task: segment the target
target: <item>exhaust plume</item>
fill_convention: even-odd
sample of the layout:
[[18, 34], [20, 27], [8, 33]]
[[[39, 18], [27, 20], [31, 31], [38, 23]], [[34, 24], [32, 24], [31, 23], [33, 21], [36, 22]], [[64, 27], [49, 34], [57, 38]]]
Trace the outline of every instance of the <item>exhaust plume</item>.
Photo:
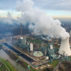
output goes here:
[[[61, 38], [62, 39], [62, 43], [59, 51], [60, 54], [63, 54], [63, 52], [67, 55], [71, 55], [71, 51], [70, 48], [68, 40], [69, 42], [69, 33], [67, 32], [66, 31], [61, 25], [61, 22], [59, 20], [55, 19], [54, 19], [51, 17], [47, 16], [47, 14], [42, 10], [41, 9], [34, 6], [34, 2], [31, 0], [22, 0], [20, 1], [19, 1], [17, 5], [19, 6], [17, 6], [17, 10], [18, 10], [22, 12], [22, 17], [20, 18], [20, 22], [22, 22], [25, 26], [27, 22], [28, 23], [29, 21], [29, 29], [33, 31], [31, 32], [35, 35], [44, 35], [56, 38]], [[68, 51], [65, 50], [68, 49]], [[69, 50], [69, 54], [68, 52]]]

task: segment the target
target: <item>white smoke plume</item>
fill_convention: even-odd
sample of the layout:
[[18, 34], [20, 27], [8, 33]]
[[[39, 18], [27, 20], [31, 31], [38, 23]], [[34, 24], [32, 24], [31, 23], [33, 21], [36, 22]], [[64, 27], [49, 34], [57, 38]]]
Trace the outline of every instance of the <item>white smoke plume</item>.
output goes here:
[[[47, 35], [51, 37], [57, 38], [61, 38], [61, 39], [66, 41], [67, 40], [68, 42], [67, 38], [69, 38], [69, 35], [66, 31], [61, 25], [61, 22], [60, 21], [56, 19], [56, 20], [51, 17], [47, 16], [47, 15], [44, 11], [39, 8], [37, 8], [34, 6], [34, 2], [31, 0], [20, 0], [22, 1], [19, 0], [17, 8], [17, 10], [21, 11], [23, 14], [21, 18], [20, 17], [20, 22], [21, 20], [23, 24], [26, 24], [28, 21], [30, 23], [29, 28], [29, 29], [33, 31], [31, 32], [35, 35]], [[60, 49], [59, 53], [64, 54], [62, 53], [64, 51], [66, 54], [67, 55], [69, 55], [69, 53], [66, 52], [69, 52], [65, 50], [67, 49], [71, 50], [70, 49], [69, 47], [71, 47], [66, 45], [62, 48], [64, 49], [61, 49]], [[71, 51], [70, 51], [70, 55], [71, 55]], [[61, 50], [63, 51], [61, 53]]]

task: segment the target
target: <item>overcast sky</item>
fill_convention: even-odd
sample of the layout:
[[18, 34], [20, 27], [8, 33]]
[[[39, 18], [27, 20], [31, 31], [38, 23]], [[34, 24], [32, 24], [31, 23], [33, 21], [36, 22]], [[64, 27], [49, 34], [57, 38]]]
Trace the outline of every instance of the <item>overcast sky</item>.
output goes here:
[[56, 10], [71, 10], [71, 0], [35, 0], [36, 4], [40, 7], [44, 9], [50, 9], [53, 10], [51, 9]]
[[[71, 15], [70, 11], [71, 13], [71, 0], [33, 0], [35, 4], [35, 6], [40, 8], [46, 11], [47, 13], [48, 11], [49, 10], [55, 12], [53, 11], [57, 11], [55, 13], [57, 12], [59, 14], [58, 10], [59, 12], [60, 10], [60, 14], [62, 10], [63, 12], [62, 13], [63, 15], [64, 11], [68, 13], [67, 14], [69, 13]], [[16, 2], [19, 0], [0, 0], [0, 10], [16, 10]], [[49, 14], [53, 14], [51, 13], [53, 12], [49, 12]], [[65, 14], [66, 14], [66, 13], [65, 12]]]
[[[35, 4], [35, 6], [37, 6], [43, 9], [50, 10], [71, 10], [71, 0], [34, 0]], [[15, 9], [16, 7], [16, 2], [19, 0], [0, 0], [0, 9]]]

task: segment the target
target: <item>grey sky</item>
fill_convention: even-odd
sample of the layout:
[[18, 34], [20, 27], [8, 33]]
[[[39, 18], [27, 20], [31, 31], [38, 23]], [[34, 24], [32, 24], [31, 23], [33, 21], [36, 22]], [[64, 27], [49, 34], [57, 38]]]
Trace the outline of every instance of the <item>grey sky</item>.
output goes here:
[[[43, 9], [50, 10], [71, 10], [71, 0], [32, 0], [35, 2], [35, 6], [37, 6]], [[15, 9], [16, 7], [16, 1], [19, 1], [17, 0], [0, 0], [0, 9], [6, 9], [4, 10], [9, 9]]]
[[33, 0], [36, 2], [37, 6], [41, 7], [41, 8], [45, 9], [58, 10], [71, 10], [71, 0]]

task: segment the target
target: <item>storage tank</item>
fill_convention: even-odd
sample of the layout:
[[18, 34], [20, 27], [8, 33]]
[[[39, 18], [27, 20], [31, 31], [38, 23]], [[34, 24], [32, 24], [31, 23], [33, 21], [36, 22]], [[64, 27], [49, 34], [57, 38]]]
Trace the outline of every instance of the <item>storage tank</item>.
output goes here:
[[40, 51], [34, 51], [33, 56], [38, 57], [44, 56], [42, 55], [44, 54]]
[[33, 43], [30, 43], [30, 50], [32, 53], [33, 49]]

